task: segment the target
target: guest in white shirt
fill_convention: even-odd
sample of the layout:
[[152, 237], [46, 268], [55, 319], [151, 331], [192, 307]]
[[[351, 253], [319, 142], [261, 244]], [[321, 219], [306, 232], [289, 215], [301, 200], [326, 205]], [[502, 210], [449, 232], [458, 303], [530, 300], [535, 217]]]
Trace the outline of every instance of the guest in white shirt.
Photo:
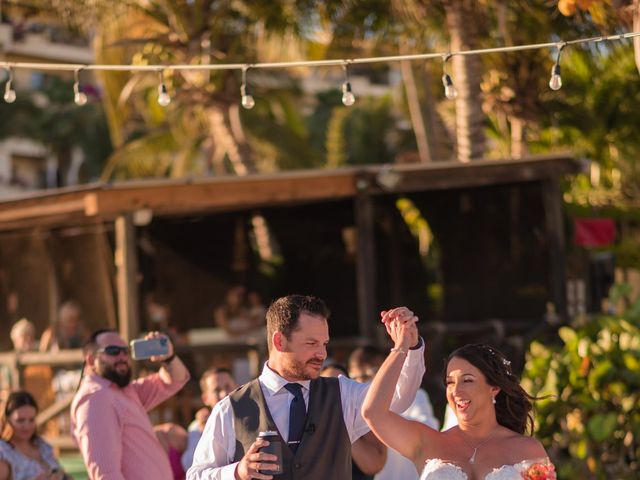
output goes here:
[[[269, 358], [259, 378], [245, 385], [218, 403], [214, 408], [195, 452], [193, 464], [187, 473], [187, 480], [212, 479], [258, 479], [267, 480], [273, 477], [262, 472], [273, 471], [275, 456], [259, 451], [267, 442], [256, 438], [259, 429], [267, 428], [277, 431], [283, 445], [283, 472], [295, 478], [351, 478], [351, 450], [343, 448], [344, 444], [352, 444], [369, 430], [359, 411], [369, 386], [355, 382], [345, 377], [333, 378], [319, 378], [329, 340], [328, 323], [329, 311], [321, 300], [309, 296], [291, 295], [274, 301], [267, 312], [267, 323]], [[423, 341], [419, 338], [415, 324], [417, 317], [404, 306], [380, 313], [381, 319], [390, 334], [395, 331], [389, 327], [392, 322], [407, 324], [412, 332], [412, 349], [400, 351], [405, 358], [399, 383], [392, 404], [394, 410], [400, 412], [406, 410], [414, 400], [425, 370]], [[292, 438], [300, 421], [294, 414], [299, 394], [304, 401], [306, 418], [297, 438]]]
[[188, 428], [187, 446], [181, 457], [181, 463], [186, 472], [193, 463], [193, 458], [196, 447], [201, 437], [212, 408], [221, 400], [235, 389], [237, 385], [231, 374], [230, 370], [223, 368], [212, 368], [205, 371], [200, 379], [201, 398], [205, 407], [198, 410], [195, 415], [195, 419], [191, 423]]
[[[378, 371], [385, 359], [385, 354], [374, 346], [365, 346], [355, 349], [350, 355], [348, 361], [349, 377], [360, 382], [370, 382]], [[386, 454], [385, 462], [382, 468], [375, 473], [375, 480], [418, 480], [418, 473], [413, 463], [395, 450], [388, 447]], [[408, 409], [400, 415], [405, 418], [423, 423], [438, 430], [439, 420], [434, 416], [432, 404], [426, 391], [419, 389], [414, 401]], [[373, 436], [373, 431], [368, 434]], [[357, 462], [361, 470], [360, 463]]]
[[[414, 464], [408, 459], [392, 448], [388, 448], [387, 455], [387, 460], [382, 470], [375, 476], [375, 480], [418, 480], [419, 476]], [[418, 389], [415, 400], [409, 408], [400, 415], [405, 418], [420, 422], [432, 428], [439, 429], [439, 420], [435, 417], [430, 399], [426, 391], [422, 389]]]

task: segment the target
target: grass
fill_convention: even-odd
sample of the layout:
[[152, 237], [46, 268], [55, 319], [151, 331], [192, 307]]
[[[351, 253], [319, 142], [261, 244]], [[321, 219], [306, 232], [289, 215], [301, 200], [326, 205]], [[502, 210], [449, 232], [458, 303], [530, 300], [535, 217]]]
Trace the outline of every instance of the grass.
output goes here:
[[59, 461], [63, 468], [66, 474], [75, 480], [88, 480], [89, 478], [81, 454], [66, 454], [59, 457]]

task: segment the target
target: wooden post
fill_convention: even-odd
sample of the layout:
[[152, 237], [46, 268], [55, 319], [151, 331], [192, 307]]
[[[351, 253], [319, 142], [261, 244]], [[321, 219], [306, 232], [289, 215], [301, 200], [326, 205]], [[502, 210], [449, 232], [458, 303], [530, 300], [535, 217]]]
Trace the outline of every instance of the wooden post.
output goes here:
[[375, 301], [376, 291], [376, 284], [375, 277], [376, 273], [374, 233], [375, 227], [374, 208], [373, 199], [365, 193], [359, 193], [355, 200], [355, 215], [357, 235], [356, 274], [356, 281], [359, 330], [360, 336], [372, 341], [375, 332], [374, 327], [376, 320], [376, 305]]
[[120, 333], [124, 340], [128, 342], [139, 334], [140, 328], [138, 313], [138, 287], [137, 280], [138, 268], [136, 246], [136, 236], [131, 213], [118, 216], [115, 222], [115, 263], [117, 271], [117, 291], [119, 326]]
[[552, 178], [542, 182], [542, 194], [545, 213], [545, 219], [547, 234], [549, 241], [549, 265], [551, 296], [550, 300], [555, 304], [557, 314], [563, 319], [567, 319], [566, 282], [566, 271], [565, 264], [566, 260], [565, 249], [565, 241], [561, 190], [557, 178]]
[[402, 247], [399, 236], [394, 233], [406, 227], [398, 214], [398, 210], [393, 206], [387, 206], [384, 211], [388, 228], [386, 232], [388, 244], [388, 268], [390, 285], [388, 286], [390, 294], [391, 306], [401, 305], [403, 301], [403, 294], [405, 291], [403, 274], [402, 269]]
[[110, 328], [117, 328], [117, 319], [116, 306], [114, 300], [114, 294], [112, 281], [114, 272], [113, 265], [111, 263], [111, 249], [106, 232], [99, 231], [95, 233], [96, 249], [98, 258], [96, 275], [100, 277], [101, 294], [103, 295], [106, 312], [107, 324]]
[[58, 313], [60, 305], [60, 293], [58, 277], [56, 273], [55, 266], [52, 253], [41, 231], [37, 231], [36, 235], [39, 241], [41, 242], [44, 254], [45, 268], [47, 273], [48, 285], [48, 297], [49, 313], [47, 326], [53, 329], [58, 317]]

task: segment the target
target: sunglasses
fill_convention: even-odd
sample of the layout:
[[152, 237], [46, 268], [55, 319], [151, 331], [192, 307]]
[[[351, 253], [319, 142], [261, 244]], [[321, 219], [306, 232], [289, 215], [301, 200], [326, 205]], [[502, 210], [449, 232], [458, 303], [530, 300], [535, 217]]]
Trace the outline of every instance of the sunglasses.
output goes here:
[[110, 345], [103, 348], [98, 349], [96, 353], [104, 353], [110, 356], [118, 356], [120, 353], [129, 354], [129, 347], [125, 346], [122, 346]]

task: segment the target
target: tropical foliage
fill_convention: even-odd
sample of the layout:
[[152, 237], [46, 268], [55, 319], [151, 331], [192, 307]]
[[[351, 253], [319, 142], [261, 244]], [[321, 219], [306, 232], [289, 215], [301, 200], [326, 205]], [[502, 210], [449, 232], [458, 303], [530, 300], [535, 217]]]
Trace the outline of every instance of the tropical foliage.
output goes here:
[[[563, 344], [558, 345], [533, 342], [530, 347], [525, 368], [523, 384], [527, 390], [535, 394], [552, 396], [537, 402], [537, 435], [550, 453], [557, 466], [560, 479], [635, 479], [640, 468], [640, 342], [640, 299], [621, 316], [601, 315], [589, 320], [582, 319], [560, 329], [559, 334]], [[628, 288], [618, 286], [611, 296], [614, 301], [623, 293], [629, 293]]]

